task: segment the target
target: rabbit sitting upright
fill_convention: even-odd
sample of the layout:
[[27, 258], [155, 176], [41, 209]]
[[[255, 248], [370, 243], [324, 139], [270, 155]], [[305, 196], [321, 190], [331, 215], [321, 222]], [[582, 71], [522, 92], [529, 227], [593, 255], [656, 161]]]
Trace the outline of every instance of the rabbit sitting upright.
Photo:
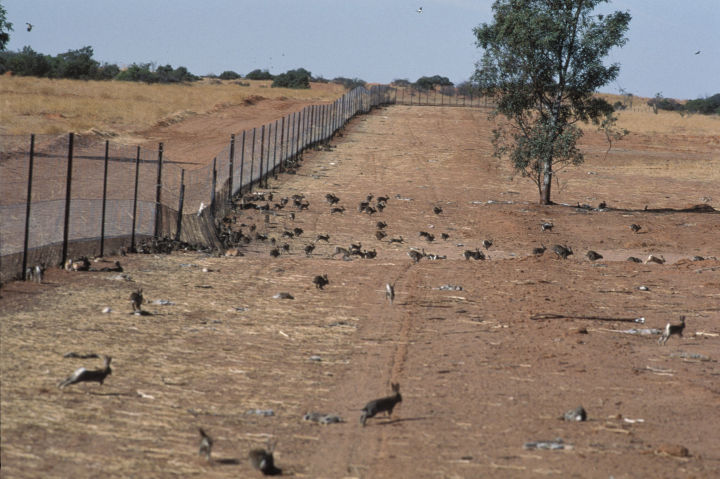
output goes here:
[[360, 419], [360, 422], [364, 428], [366, 420], [376, 415], [381, 412], [387, 412], [387, 416], [391, 416], [393, 410], [397, 403], [402, 402], [402, 397], [399, 391], [400, 387], [398, 383], [390, 383], [394, 394], [390, 396], [370, 401], [363, 409]]

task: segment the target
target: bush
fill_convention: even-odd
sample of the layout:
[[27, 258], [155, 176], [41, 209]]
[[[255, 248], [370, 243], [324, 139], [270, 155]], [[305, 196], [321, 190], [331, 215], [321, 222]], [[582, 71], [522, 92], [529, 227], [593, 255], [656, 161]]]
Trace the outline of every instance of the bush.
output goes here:
[[290, 70], [285, 73], [277, 75], [274, 79], [271, 86], [274, 88], [279, 87], [283, 88], [302, 89], [309, 89], [310, 85], [311, 73], [303, 68], [301, 68], [294, 70]]
[[233, 71], [225, 71], [219, 75], [219, 79], [224, 80], [235, 80], [240, 78], [241, 76], [237, 73]]
[[720, 115], [720, 93], [707, 98], [691, 100], [685, 104], [685, 108], [689, 113], [712, 114]]
[[435, 75], [436, 76], [428, 77], [424, 76], [419, 78], [415, 83], [415, 86], [419, 89], [427, 90], [432, 89], [436, 86], [453, 86], [453, 83], [446, 77]]
[[346, 89], [351, 90], [357, 87], [365, 87], [366, 83], [364, 80], [357, 78], [352, 79], [343, 77], [337, 77], [333, 79], [333, 83], [341, 85]]
[[28, 46], [25, 46], [21, 52], [5, 52], [0, 55], [0, 61], [3, 71], [12, 71], [14, 75], [25, 76], [50, 77], [53, 69], [52, 57], [38, 53]]
[[407, 79], [396, 79], [391, 82], [391, 86], [398, 87], [407, 87], [411, 85], [410, 81]]
[[647, 103], [650, 106], [655, 110], [680, 111], [684, 110], [684, 106], [673, 99], [661, 97], [657, 97], [649, 100]]
[[69, 50], [68, 52], [57, 55], [54, 62], [55, 64], [53, 69], [52, 76], [58, 78], [81, 79], [87, 80], [97, 78], [99, 65], [99, 62], [93, 59], [93, 50], [91, 46], [87, 46], [77, 50]]
[[114, 78], [121, 81], [130, 81], [150, 83], [174, 83], [199, 80], [198, 77], [188, 72], [186, 68], [181, 66], [175, 69], [170, 65], [161, 66], [154, 70], [152, 63], [148, 63], [136, 64], [134, 63], [125, 70], [121, 72]]
[[246, 79], [255, 80], [273, 80], [274, 76], [267, 71], [269, 70], [263, 70], [257, 69], [252, 71], [245, 76]]

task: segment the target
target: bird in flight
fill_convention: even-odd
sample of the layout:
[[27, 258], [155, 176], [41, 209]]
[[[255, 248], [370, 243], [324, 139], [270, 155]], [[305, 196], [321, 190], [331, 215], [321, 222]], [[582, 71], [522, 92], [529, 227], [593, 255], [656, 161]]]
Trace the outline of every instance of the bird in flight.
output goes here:
[[699, 50], [695, 52], [695, 55], [698, 55], [702, 52]]
[[423, 13], [423, 7], [421, 6], [417, 9], [417, 13], [419, 14]]
[[34, 25], [31, 24], [26, 22], [27, 28], [27, 30], [29, 33], [32, 29]]

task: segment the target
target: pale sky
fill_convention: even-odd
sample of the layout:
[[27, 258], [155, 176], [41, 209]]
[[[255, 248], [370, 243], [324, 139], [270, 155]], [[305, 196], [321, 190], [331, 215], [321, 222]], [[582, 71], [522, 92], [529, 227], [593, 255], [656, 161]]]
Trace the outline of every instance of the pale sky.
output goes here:
[[[368, 82], [388, 83], [401, 77], [414, 81], [421, 76], [443, 75], [456, 83], [469, 79], [482, 53], [476, 46], [472, 28], [492, 20], [490, 0], [105, 0], [0, 0], [14, 26], [8, 48], [13, 51], [29, 46], [38, 52], [52, 55], [92, 45], [97, 60], [121, 65], [150, 62], [160, 65], [185, 66], [195, 75], [218, 74], [230, 69], [244, 75], [258, 67], [276, 74], [300, 67], [329, 79], [340, 76], [360, 78]], [[666, 97], [689, 99], [720, 93], [720, 0], [614, 0], [602, 10], [628, 10], [632, 15], [627, 46], [611, 53], [610, 61], [621, 63], [621, 72], [617, 81], [603, 88], [602, 92], [615, 93], [621, 88], [638, 96], [653, 96], [660, 91]], [[26, 31], [26, 21], [34, 25], [32, 31]], [[416, 13], [421, 5], [424, 13]]]

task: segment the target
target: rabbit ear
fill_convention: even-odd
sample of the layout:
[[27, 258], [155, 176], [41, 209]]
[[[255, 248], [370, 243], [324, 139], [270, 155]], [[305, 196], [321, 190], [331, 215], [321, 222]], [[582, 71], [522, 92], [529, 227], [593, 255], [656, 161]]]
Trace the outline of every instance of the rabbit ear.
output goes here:
[[391, 385], [393, 392], [399, 392], [399, 387], [400, 389], [399, 383], [391, 383]]
[[267, 445], [267, 449], [270, 454], [273, 454], [277, 444], [277, 440], [268, 440]]

